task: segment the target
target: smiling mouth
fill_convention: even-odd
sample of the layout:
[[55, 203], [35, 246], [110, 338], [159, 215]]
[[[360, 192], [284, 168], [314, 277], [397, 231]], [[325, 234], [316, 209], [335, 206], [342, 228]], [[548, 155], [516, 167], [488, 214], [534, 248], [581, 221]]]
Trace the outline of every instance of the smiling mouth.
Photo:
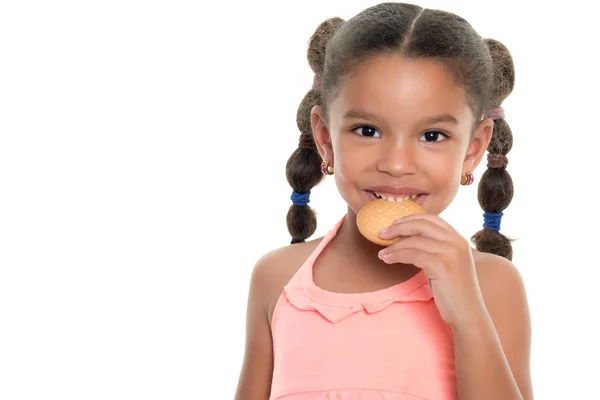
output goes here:
[[416, 194], [404, 196], [398, 196], [390, 195], [383, 193], [368, 191], [369, 192], [373, 194], [376, 198], [381, 199], [387, 200], [391, 202], [400, 202], [405, 201], [411, 199], [415, 202], [419, 197], [423, 195], [424, 194]]

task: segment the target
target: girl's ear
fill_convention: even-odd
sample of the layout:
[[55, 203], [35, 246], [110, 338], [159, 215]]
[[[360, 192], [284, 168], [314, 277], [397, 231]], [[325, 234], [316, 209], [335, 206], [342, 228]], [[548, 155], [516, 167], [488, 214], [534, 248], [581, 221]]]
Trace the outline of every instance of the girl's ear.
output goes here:
[[315, 105], [311, 110], [311, 126], [316, 146], [321, 158], [328, 161], [333, 167], [333, 148], [329, 129], [326, 124], [326, 120], [323, 109], [320, 105]]
[[481, 161], [491, 140], [493, 132], [494, 124], [493, 120], [490, 118], [486, 118], [479, 123], [475, 129], [474, 136], [469, 145], [467, 150], [463, 164], [463, 175], [467, 172], [473, 172], [477, 167]]

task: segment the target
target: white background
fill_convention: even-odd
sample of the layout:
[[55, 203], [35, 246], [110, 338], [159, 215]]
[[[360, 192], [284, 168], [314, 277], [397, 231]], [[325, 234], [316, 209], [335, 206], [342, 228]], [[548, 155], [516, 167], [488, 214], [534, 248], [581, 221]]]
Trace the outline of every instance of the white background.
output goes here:
[[[320, 22], [335, 15], [348, 19], [375, 1], [316, 1], [293, 2], [101, 1], [3, 2], [0, 8], [0, 399], [232, 399], [243, 355], [246, 299], [250, 271], [261, 254], [289, 242], [285, 221], [291, 190], [285, 179], [285, 161], [297, 145], [296, 110], [313, 79], [305, 57], [308, 39]], [[515, 196], [503, 219], [502, 232], [517, 239], [514, 260], [526, 282], [533, 321], [532, 371], [537, 399], [599, 399], [598, 251], [597, 168], [599, 93], [596, 56], [598, 28], [589, 4], [574, 0], [555, 8], [543, 1], [419, 1], [419, 5], [452, 11], [469, 20], [482, 36], [501, 40], [513, 54], [517, 75], [516, 88], [504, 105], [515, 138], [508, 169], [515, 181]], [[443, 217], [467, 237], [481, 228], [482, 218], [474, 185], [462, 189]], [[320, 213], [316, 237], [327, 232], [346, 210], [330, 179], [313, 191], [310, 204]]]

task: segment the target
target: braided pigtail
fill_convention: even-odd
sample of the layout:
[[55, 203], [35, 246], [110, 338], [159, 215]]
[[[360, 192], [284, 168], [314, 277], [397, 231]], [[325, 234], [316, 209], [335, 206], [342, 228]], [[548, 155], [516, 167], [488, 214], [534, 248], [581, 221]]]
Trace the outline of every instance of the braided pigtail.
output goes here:
[[484, 116], [494, 119], [493, 135], [488, 146], [488, 168], [484, 173], [478, 186], [478, 201], [484, 212], [484, 220], [483, 229], [473, 235], [471, 239], [479, 251], [492, 253], [512, 260], [513, 253], [510, 239], [500, 233], [500, 223], [503, 212], [511, 202], [514, 190], [512, 178], [506, 169], [508, 162], [507, 155], [512, 148], [513, 138], [511, 130], [504, 117], [504, 111], [500, 106], [514, 88], [515, 74], [512, 57], [506, 47], [501, 43], [492, 39], [485, 39], [492, 59], [493, 80], [489, 104], [490, 108]]
[[289, 158], [286, 165], [286, 173], [287, 181], [293, 189], [291, 199], [293, 203], [287, 214], [287, 226], [292, 238], [291, 244], [303, 242], [315, 232], [317, 226], [316, 215], [312, 208], [308, 206], [311, 189], [322, 181], [323, 177], [321, 170], [321, 158], [314, 141], [311, 125], [310, 115], [312, 108], [316, 105], [322, 105], [321, 82], [327, 44], [343, 20], [339, 18], [332, 18], [321, 23], [310, 39], [307, 54], [308, 62], [315, 75], [312, 89], [305, 95], [297, 111], [297, 124], [300, 134], [298, 147]]

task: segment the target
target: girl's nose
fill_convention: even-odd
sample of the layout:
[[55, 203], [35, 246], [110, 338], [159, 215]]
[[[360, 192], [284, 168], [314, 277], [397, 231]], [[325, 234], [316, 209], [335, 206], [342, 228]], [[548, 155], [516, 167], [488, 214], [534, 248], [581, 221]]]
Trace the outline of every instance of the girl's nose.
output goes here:
[[381, 142], [382, 147], [377, 160], [377, 169], [381, 172], [387, 173], [395, 177], [400, 177], [406, 174], [416, 173], [417, 167], [417, 147], [405, 142], [401, 143]]

